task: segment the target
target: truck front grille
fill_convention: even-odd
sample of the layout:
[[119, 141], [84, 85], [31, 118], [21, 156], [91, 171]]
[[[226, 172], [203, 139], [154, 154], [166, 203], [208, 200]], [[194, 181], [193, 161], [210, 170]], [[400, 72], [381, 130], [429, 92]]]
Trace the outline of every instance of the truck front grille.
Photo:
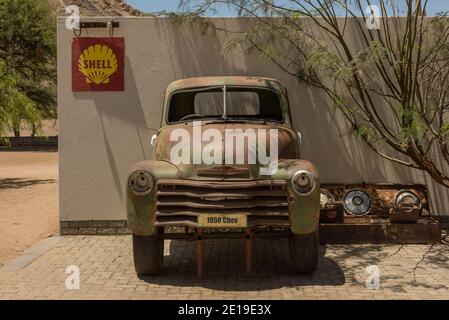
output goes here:
[[248, 227], [254, 227], [259, 225], [276, 226], [289, 226], [288, 196], [286, 189], [286, 181], [282, 180], [223, 181], [177, 180], [168, 179], [159, 181], [157, 185], [157, 194], [155, 222], [155, 226], [181, 225], [193, 227], [198, 227], [198, 216], [202, 214], [218, 213], [223, 214], [247, 214]]

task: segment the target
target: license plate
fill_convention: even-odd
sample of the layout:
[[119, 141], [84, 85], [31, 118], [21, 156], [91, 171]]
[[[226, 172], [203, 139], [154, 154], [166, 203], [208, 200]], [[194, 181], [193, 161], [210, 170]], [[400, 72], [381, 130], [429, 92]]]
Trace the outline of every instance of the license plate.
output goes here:
[[198, 217], [198, 221], [199, 227], [218, 228], [247, 228], [247, 215], [243, 214], [200, 214]]

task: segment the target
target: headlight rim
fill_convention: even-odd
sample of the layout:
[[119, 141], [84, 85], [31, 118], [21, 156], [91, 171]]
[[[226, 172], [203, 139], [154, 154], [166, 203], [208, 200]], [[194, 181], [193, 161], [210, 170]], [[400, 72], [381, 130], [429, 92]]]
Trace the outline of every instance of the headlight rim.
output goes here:
[[[374, 207], [374, 202], [375, 200], [373, 196], [369, 193], [367, 189], [359, 188], [351, 188], [347, 190], [346, 190], [342, 196], [341, 200], [342, 198], [343, 207], [346, 213], [351, 216], [360, 217], [366, 216], [370, 214]], [[349, 210], [349, 207], [346, 201], [350, 193], [354, 193], [352, 192], [359, 192], [366, 195], [368, 200], [369, 200], [369, 205], [365, 213], [362, 213], [358, 214], [353, 212]], [[359, 206], [363, 203], [364, 202], [362, 202]]]
[[[291, 181], [293, 189], [295, 193], [301, 196], [307, 196], [314, 192], [316, 188], [317, 182], [317, 180], [315, 176], [312, 172], [305, 170], [299, 170], [291, 177]], [[302, 174], [306, 174], [309, 179], [311, 184], [310, 183], [309, 188], [311, 189], [306, 192], [301, 192], [301, 191], [297, 189], [296, 185], [297, 185], [296, 181], [297, 177]]]
[[403, 203], [404, 198], [409, 194], [408, 196], [411, 196], [411, 197], [416, 199], [416, 202], [414, 202], [414, 205], [419, 206], [423, 205], [422, 204], [422, 202], [418, 193], [418, 192], [412, 189], [400, 189], [396, 194], [393, 202], [396, 207], [399, 207], [400, 204]]
[[[155, 182], [154, 176], [149, 171], [143, 170], [136, 170], [129, 175], [128, 180], [128, 187], [133, 194], [139, 196], [146, 196], [152, 192], [154, 188]], [[146, 190], [140, 191], [136, 190], [135, 187], [137, 184], [137, 182], [134, 184], [131, 183], [132, 180], [137, 181], [137, 176], [143, 175], [142, 174], [149, 178], [149, 188], [145, 189]]]

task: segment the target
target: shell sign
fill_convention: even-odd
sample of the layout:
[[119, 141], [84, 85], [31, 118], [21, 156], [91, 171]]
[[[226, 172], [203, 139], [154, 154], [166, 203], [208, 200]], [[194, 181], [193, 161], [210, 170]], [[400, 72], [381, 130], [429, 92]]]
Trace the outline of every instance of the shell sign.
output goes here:
[[124, 91], [124, 38], [74, 38], [72, 44], [72, 91]]

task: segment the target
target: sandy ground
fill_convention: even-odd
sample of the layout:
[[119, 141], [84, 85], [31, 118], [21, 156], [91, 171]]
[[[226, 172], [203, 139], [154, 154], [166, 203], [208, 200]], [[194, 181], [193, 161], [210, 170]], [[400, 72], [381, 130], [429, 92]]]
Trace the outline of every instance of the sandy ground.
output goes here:
[[1, 266], [18, 256], [27, 248], [42, 239], [57, 234], [59, 230], [58, 207], [58, 152], [10, 152], [2, 151], [0, 156], [0, 266]]

